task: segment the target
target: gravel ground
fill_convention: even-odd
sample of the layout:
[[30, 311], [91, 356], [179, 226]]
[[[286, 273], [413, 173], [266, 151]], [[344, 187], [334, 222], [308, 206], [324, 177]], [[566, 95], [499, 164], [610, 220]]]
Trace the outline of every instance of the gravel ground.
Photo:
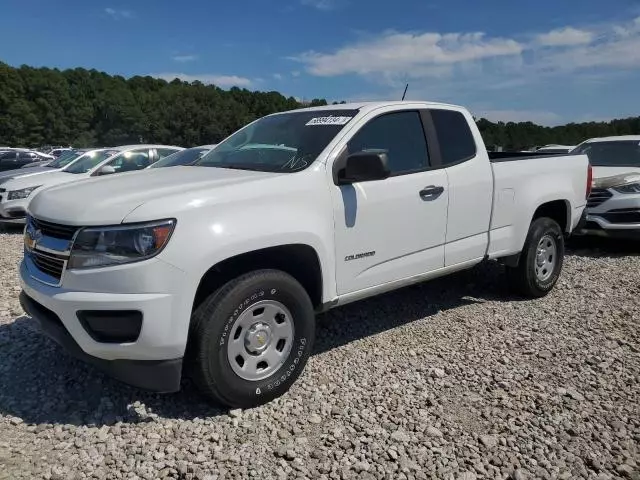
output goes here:
[[16, 268], [21, 252], [21, 235], [0, 233], [0, 478], [36, 478], [59, 479], [92, 478], [266, 479], [271, 478], [377, 479], [576, 478], [640, 478], [640, 250], [621, 252], [605, 245], [603, 250], [585, 250], [581, 245], [568, 256], [562, 279], [550, 297], [536, 301], [519, 301], [506, 292], [499, 267], [491, 265], [336, 310], [319, 318], [316, 352], [296, 385], [287, 395], [264, 407], [246, 411], [225, 411], [206, 404], [188, 384], [180, 394], [165, 396], [144, 393], [118, 383], [69, 357], [38, 333], [19, 307]]

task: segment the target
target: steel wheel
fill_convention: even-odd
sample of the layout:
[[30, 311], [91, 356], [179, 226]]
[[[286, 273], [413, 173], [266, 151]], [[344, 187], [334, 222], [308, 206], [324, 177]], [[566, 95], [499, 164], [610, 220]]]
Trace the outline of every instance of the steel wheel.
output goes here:
[[270, 376], [281, 368], [289, 356], [293, 345], [294, 333], [294, 326], [292, 317], [288, 309], [281, 303], [275, 300], [266, 300], [255, 303], [246, 309], [237, 319], [231, 327], [229, 341], [227, 345], [227, 354], [228, 360], [233, 370], [240, 378], [250, 381], [258, 381]]
[[535, 273], [538, 280], [543, 282], [548, 280], [553, 275], [557, 260], [557, 249], [556, 240], [550, 235], [544, 235], [539, 242], [536, 250], [535, 265]]

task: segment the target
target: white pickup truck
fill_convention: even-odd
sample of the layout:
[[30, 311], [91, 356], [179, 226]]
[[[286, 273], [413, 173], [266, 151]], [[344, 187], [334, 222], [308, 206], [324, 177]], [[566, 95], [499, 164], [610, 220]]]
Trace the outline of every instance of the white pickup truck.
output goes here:
[[209, 398], [230, 406], [249, 407], [270, 401], [286, 392], [300, 374], [313, 348], [316, 312], [471, 267], [488, 259], [505, 263], [512, 283], [525, 295], [538, 298], [551, 290], [561, 273], [565, 238], [581, 221], [591, 182], [587, 156], [501, 158], [491, 161], [471, 115], [462, 107], [426, 102], [358, 103], [297, 110], [263, 117], [233, 134], [192, 166], [154, 169], [81, 181], [42, 190], [29, 202], [24, 257], [20, 267], [23, 307], [51, 337], [73, 353], [130, 385], [161, 392], [178, 391], [184, 370]]

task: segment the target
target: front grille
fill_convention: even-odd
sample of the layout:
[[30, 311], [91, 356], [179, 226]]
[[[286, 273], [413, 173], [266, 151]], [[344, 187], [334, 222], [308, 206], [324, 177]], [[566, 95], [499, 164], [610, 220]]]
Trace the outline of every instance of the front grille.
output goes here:
[[9, 218], [14, 219], [18, 219], [25, 218], [26, 214], [24, 210], [15, 210], [7, 212], [8, 219]]
[[31, 259], [40, 271], [60, 281], [65, 265], [65, 260], [51, 255], [47, 255], [41, 252], [35, 250], [29, 253]]
[[594, 188], [591, 193], [588, 199], [587, 204], [587, 208], [592, 208], [596, 207], [600, 205], [613, 196], [611, 192], [606, 189], [600, 188]]
[[63, 225], [45, 221], [30, 217], [29, 219], [36, 229], [40, 230], [44, 236], [47, 236], [67, 240], [71, 240], [74, 236], [79, 227]]
[[604, 214], [599, 215], [604, 218], [611, 223], [618, 224], [631, 224], [640, 223], [640, 209], [635, 209], [632, 208], [628, 209], [614, 209], [609, 211]]

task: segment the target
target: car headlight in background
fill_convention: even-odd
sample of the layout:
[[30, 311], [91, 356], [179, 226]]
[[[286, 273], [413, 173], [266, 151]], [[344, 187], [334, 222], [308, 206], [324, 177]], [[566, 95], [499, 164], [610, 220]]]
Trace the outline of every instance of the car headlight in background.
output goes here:
[[32, 192], [36, 189], [40, 187], [40, 185], [36, 186], [35, 186], [9, 192], [8, 195], [8, 200], [14, 200], [23, 199], [29, 197]]
[[143, 224], [114, 226], [110, 227], [86, 228], [81, 230], [75, 240], [67, 267], [71, 269], [88, 268], [93, 268], [130, 263], [147, 259], [157, 255], [167, 244], [175, 226], [175, 220], [164, 220]]
[[620, 193], [625, 194], [640, 194], [640, 182], [634, 182], [636, 183], [631, 183], [624, 185], [613, 187], [613, 189]]

